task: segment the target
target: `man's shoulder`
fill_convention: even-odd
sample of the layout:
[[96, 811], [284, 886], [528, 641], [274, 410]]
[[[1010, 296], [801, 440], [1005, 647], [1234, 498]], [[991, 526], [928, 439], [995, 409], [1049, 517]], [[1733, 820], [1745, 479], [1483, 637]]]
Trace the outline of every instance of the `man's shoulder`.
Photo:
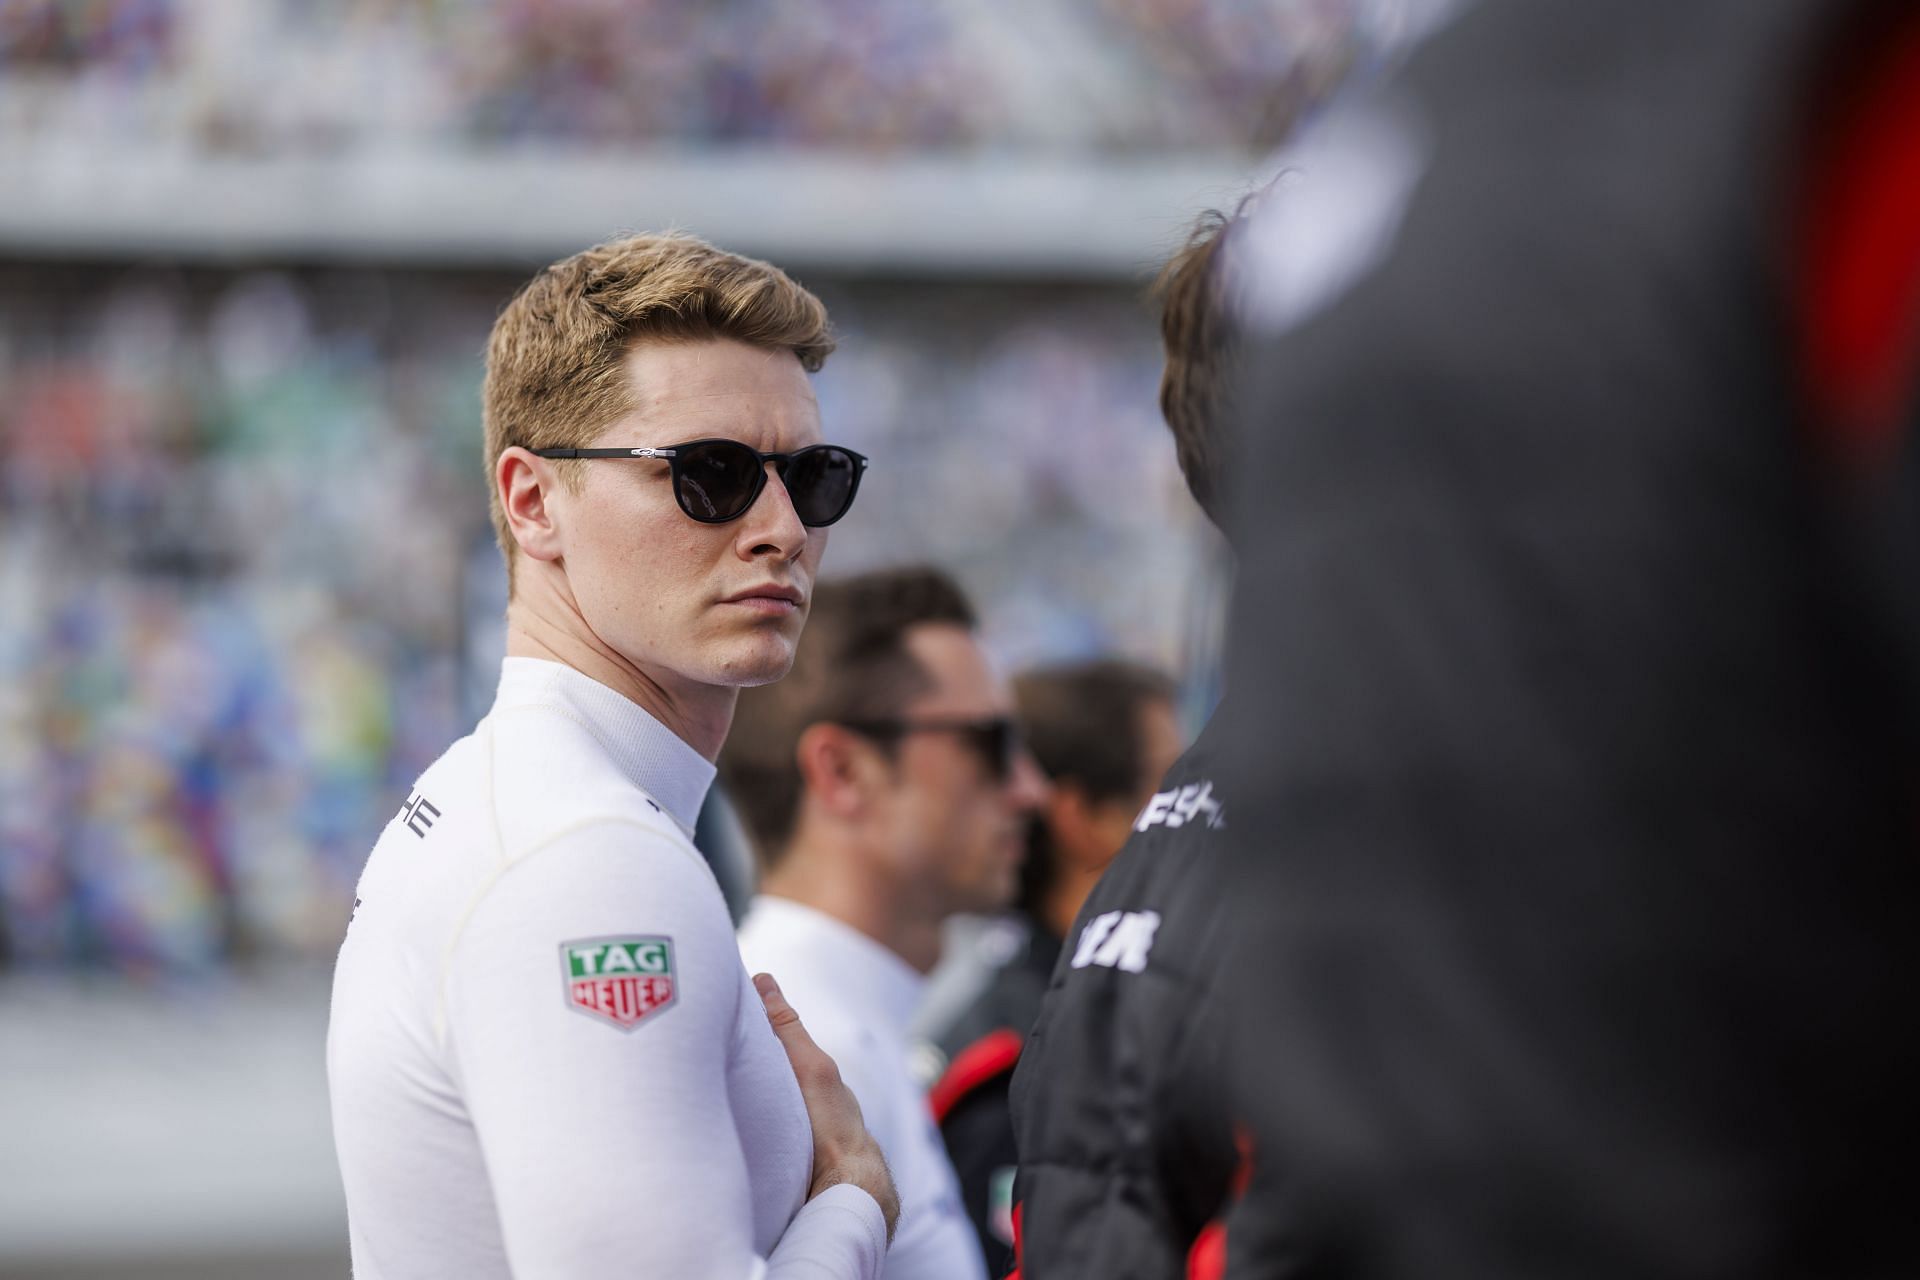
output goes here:
[[1055, 971], [1052, 992], [1079, 979], [1128, 981], [1144, 974], [1179, 984], [1205, 980], [1218, 947], [1220, 906], [1226, 899], [1226, 800], [1213, 780], [1219, 757], [1205, 734], [1171, 771], [1135, 821], [1134, 831], [1082, 905]]
[[1224, 841], [1220, 838], [1228, 823], [1228, 797], [1216, 780], [1223, 766], [1212, 724], [1169, 770], [1136, 817], [1128, 838], [1094, 888], [1081, 914], [1082, 923], [1090, 911], [1128, 907], [1143, 895], [1184, 895], [1188, 883], [1210, 887], [1223, 863]]
[[655, 843], [679, 852], [693, 852], [692, 842], [657, 801], [620, 772], [584, 725], [558, 716], [532, 720], [519, 714], [504, 718], [494, 714], [483, 719], [472, 732], [454, 743], [414, 781], [375, 849], [394, 842], [404, 853], [457, 851], [460, 866], [502, 867], [572, 832], [606, 823], [641, 828], [658, 839], [636, 841], [636, 851]]
[[1227, 821], [1227, 797], [1215, 780], [1223, 764], [1214, 726], [1210, 725], [1168, 771], [1136, 817], [1128, 846], [1163, 842], [1169, 836], [1184, 842], [1198, 842], [1225, 829]]
[[448, 893], [449, 883], [477, 866], [472, 851], [481, 844], [489, 825], [484, 750], [475, 733], [455, 741], [396, 798], [396, 807], [377, 837], [363, 869], [357, 892], [364, 898], [380, 897], [384, 909], [429, 910]]
[[590, 727], [560, 707], [521, 706], [488, 717], [475, 737], [484, 737], [491, 756], [488, 778], [495, 816], [508, 859], [514, 858], [575, 829], [600, 823], [627, 823], [651, 829], [669, 846], [693, 847], [661, 805], [624, 774]]
[[[372, 849], [356, 890], [356, 898], [403, 926], [398, 936], [437, 954], [446, 936], [480, 899], [538, 877], [550, 854], [584, 842], [617, 846], [622, 858], [659, 867], [701, 861], [698, 850], [659, 805], [612, 767], [596, 767], [591, 751], [541, 751], [489, 717], [451, 746], [412, 783]], [[579, 893], [591, 898], [595, 886], [581, 883]]]

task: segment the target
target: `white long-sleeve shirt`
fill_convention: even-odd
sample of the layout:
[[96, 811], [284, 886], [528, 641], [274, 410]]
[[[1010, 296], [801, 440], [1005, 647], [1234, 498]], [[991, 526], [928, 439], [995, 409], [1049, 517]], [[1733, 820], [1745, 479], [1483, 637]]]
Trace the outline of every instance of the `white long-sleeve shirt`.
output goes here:
[[344, 1183], [356, 1280], [612, 1277], [794, 1277], [873, 1280], [885, 1255], [885, 1222], [873, 1196], [845, 1184], [805, 1202], [812, 1161], [810, 1124], [795, 1077], [738, 955], [722, 893], [688, 837], [714, 770], [708, 762], [628, 699], [561, 664], [508, 657], [493, 710], [423, 775], [372, 851], [336, 970], [327, 1053], [335, 1139]]
[[962, 1204], [958, 1182], [924, 1092], [909, 1066], [910, 1025], [924, 992], [925, 978], [885, 946], [839, 920], [791, 900], [763, 894], [755, 898], [740, 928], [740, 949], [751, 970], [771, 972], [817, 1044], [836, 1060], [843, 1078], [860, 1103], [865, 1123], [889, 1161], [902, 1208], [885, 1268], [886, 1280], [984, 1280], [986, 1267], [979, 1240]]

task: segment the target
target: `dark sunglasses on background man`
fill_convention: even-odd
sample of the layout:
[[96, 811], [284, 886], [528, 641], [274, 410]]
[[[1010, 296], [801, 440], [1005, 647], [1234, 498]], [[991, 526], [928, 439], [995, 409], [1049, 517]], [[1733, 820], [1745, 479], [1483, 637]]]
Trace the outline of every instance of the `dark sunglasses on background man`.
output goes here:
[[804, 526], [823, 527], [837, 522], [851, 507], [868, 460], [864, 455], [838, 445], [815, 445], [789, 453], [761, 452], [739, 441], [714, 438], [661, 447], [637, 448], [551, 448], [530, 450], [535, 456], [552, 459], [659, 459], [669, 462], [675, 500], [686, 515], [702, 523], [724, 523], [743, 516], [758, 498], [767, 480], [766, 464], [772, 461]]
[[835, 722], [863, 736], [892, 742], [910, 734], [930, 732], [953, 733], [963, 738], [982, 759], [997, 780], [1004, 782], [1011, 779], [1019, 756], [1026, 747], [1019, 722], [1012, 717], [1001, 716], [976, 719], [952, 718], [845, 720]]

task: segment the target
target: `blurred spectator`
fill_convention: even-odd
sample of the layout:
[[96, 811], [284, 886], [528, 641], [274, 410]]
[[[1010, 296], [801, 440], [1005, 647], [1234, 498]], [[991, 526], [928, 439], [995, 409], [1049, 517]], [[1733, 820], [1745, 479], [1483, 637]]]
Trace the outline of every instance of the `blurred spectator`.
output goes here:
[[1044, 783], [1021, 741], [1011, 693], [992, 671], [974, 632], [974, 610], [957, 586], [937, 571], [908, 567], [819, 585], [792, 673], [774, 685], [743, 691], [720, 766], [761, 860], [761, 887], [740, 928], [741, 950], [751, 970], [772, 972], [851, 1087], [895, 1174], [903, 1210], [886, 1268], [888, 1277], [982, 1277], [983, 1263], [948, 1161], [909, 1063], [908, 1027], [940, 950], [942, 924], [954, 913], [999, 910], [1015, 896], [1026, 819], [1045, 799]]
[[1006, 1090], [1020, 1047], [1036, 1017], [1064, 939], [1089, 892], [1124, 843], [1160, 780], [1182, 751], [1173, 681], [1156, 671], [1116, 659], [1032, 671], [1015, 679], [1015, 697], [1036, 759], [1049, 778], [1048, 802], [1031, 825], [1018, 905], [1025, 937], [978, 998], [939, 1039], [948, 1068], [932, 1092], [932, 1107], [958, 1174], [964, 1203], [981, 1238], [990, 1276], [1003, 1276], [1014, 1263], [1011, 1211], [1016, 1155]]
[[[1228, 798], [1214, 783], [1225, 762], [1212, 724], [1166, 774], [1136, 819], [1132, 835], [1079, 909], [1009, 1088], [1019, 1162], [1013, 1213], [1023, 1265], [1035, 1276], [1171, 1275], [1190, 1265], [1205, 1276], [1219, 1263], [1218, 1217], [1227, 1209], [1243, 1158], [1223, 1083], [1234, 1012], [1225, 993], [1220, 922], [1231, 892], [1224, 876], [1221, 838]], [[1164, 269], [1158, 287], [1165, 354], [1160, 400], [1188, 487], [1208, 515], [1219, 520], [1224, 481], [1234, 468], [1224, 429], [1243, 336], [1234, 250], [1248, 219], [1210, 213]]]

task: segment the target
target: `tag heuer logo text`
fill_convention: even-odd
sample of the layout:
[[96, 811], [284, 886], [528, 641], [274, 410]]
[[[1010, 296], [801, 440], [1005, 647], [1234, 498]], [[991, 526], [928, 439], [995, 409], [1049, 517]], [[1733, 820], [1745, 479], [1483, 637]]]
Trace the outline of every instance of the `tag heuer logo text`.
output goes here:
[[607, 937], [564, 942], [560, 948], [564, 990], [569, 1006], [626, 1030], [672, 1006], [677, 996], [671, 939], [663, 937]]

